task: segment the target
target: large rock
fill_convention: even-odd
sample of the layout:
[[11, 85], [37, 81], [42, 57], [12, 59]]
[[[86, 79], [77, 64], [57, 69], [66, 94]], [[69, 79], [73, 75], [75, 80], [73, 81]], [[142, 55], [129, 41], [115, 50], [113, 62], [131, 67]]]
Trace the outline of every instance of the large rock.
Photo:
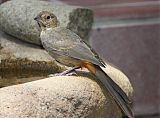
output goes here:
[[39, 37], [39, 32], [37, 28], [38, 27], [36, 22], [34, 21], [34, 17], [40, 12], [44, 10], [50, 11], [54, 13], [58, 18], [60, 22], [60, 26], [69, 28], [70, 29], [76, 33], [81, 37], [86, 40], [88, 37], [89, 32], [91, 28], [93, 20], [93, 15], [92, 11], [86, 8], [64, 5], [59, 5], [49, 2], [45, 1], [33, 0], [13, 0], [4, 3], [0, 5], [0, 28], [7, 33], [19, 39], [27, 41], [36, 44], [41, 45]]
[[[52, 117], [61, 118], [85, 118], [83, 117], [92, 118], [121, 118], [122, 116], [121, 111], [110, 95], [110, 94], [94, 81], [91, 79], [95, 78], [88, 73], [83, 72], [83, 77], [81, 76], [77, 77], [73, 76], [65, 76], [48, 78], [41, 80], [36, 81], [23, 84], [6, 87], [0, 89], [0, 117], [3, 118], [54, 118]], [[114, 77], [113, 80], [117, 82], [128, 95], [132, 95], [133, 90], [129, 81], [127, 77], [121, 72], [115, 68], [111, 66], [107, 66], [105, 70], [109, 75], [110, 77]]]

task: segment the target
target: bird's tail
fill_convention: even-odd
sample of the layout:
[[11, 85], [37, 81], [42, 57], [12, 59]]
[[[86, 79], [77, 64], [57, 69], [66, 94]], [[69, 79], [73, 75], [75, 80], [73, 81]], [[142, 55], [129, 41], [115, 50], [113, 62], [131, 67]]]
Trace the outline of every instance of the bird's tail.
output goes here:
[[134, 118], [133, 114], [131, 110], [130, 103], [131, 103], [128, 97], [122, 89], [107, 75], [101, 68], [102, 67], [100, 67], [96, 65], [94, 65], [96, 69], [96, 73], [95, 74], [97, 78], [104, 86], [109, 92], [119, 106], [121, 108], [125, 115], [129, 117], [130, 118]]

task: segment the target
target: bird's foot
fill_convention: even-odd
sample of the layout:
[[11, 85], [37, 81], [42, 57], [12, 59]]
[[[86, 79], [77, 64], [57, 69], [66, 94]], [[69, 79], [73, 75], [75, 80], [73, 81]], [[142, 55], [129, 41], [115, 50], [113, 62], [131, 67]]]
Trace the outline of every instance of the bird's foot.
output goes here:
[[65, 74], [63, 72], [61, 73], [51, 74], [47, 76], [49, 77], [62, 76], [77, 76], [77, 73], [73, 71], [74, 72], [72, 72]]
[[77, 76], [77, 74], [75, 69], [77, 69], [77, 67], [73, 68], [72, 68], [65, 71], [61, 73], [51, 74], [50, 73], [49, 77], [62, 76], [73, 76], [71, 75]]

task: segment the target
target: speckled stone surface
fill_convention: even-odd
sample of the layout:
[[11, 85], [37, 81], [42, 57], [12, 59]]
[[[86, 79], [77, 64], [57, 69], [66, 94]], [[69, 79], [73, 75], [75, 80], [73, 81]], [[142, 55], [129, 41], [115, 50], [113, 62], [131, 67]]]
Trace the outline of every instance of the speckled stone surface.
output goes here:
[[93, 20], [93, 15], [92, 11], [86, 8], [64, 5], [59, 5], [49, 2], [45, 1], [33, 0], [13, 0], [4, 3], [0, 5], [0, 28], [7, 33], [19, 39], [27, 41], [36, 44], [40, 45], [42, 43], [40, 43], [38, 27], [37, 23], [34, 21], [34, 17], [41, 11], [45, 10], [53, 12], [57, 17], [60, 22], [60, 26], [69, 28], [70, 29], [76, 33], [81, 37], [86, 40], [88, 37], [89, 32], [91, 28]]
[[[86, 78], [78, 77], [55, 77], [53, 78], [49, 78], [42, 80], [24, 84], [0, 89], [0, 117], [3, 118], [28, 118], [26, 117], [33, 118], [81, 118], [88, 117], [93, 113], [94, 115], [97, 111], [97, 117], [96, 115], [91, 118], [96, 118], [100, 116], [100, 114], [104, 113], [105, 112], [101, 109], [104, 109], [105, 104], [110, 106], [111, 102], [107, 103], [106, 99], [99, 86], [94, 82]], [[116, 112], [116, 117], [113, 118], [119, 118], [120, 112]], [[110, 107], [107, 111], [111, 112]]]
[[[93, 80], [91, 79], [95, 78], [88, 73], [83, 72], [83, 76], [76, 77], [74, 76], [63, 76], [48, 78], [32, 82], [6, 87], [0, 89], [0, 117], [3, 118], [54, 118], [52, 117], [61, 118], [86, 118], [84, 117], [91, 118], [121, 118], [122, 116], [121, 111], [107, 91], [103, 90], [102, 86]], [[115, 78], [112, 79], [119, 84], [122, 88], [128, 95], [132, 95], [133, 89], [127, 77], [120, 71], [111, 66], [107, 66], [105, 70], [110, 76]]]

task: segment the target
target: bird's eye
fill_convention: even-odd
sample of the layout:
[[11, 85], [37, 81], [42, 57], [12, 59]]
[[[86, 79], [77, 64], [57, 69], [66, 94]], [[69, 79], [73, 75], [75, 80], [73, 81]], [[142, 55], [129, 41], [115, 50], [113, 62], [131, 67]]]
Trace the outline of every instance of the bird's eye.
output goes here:
[[47, 16], [47, 19], [50, 19], [50, 16]]

